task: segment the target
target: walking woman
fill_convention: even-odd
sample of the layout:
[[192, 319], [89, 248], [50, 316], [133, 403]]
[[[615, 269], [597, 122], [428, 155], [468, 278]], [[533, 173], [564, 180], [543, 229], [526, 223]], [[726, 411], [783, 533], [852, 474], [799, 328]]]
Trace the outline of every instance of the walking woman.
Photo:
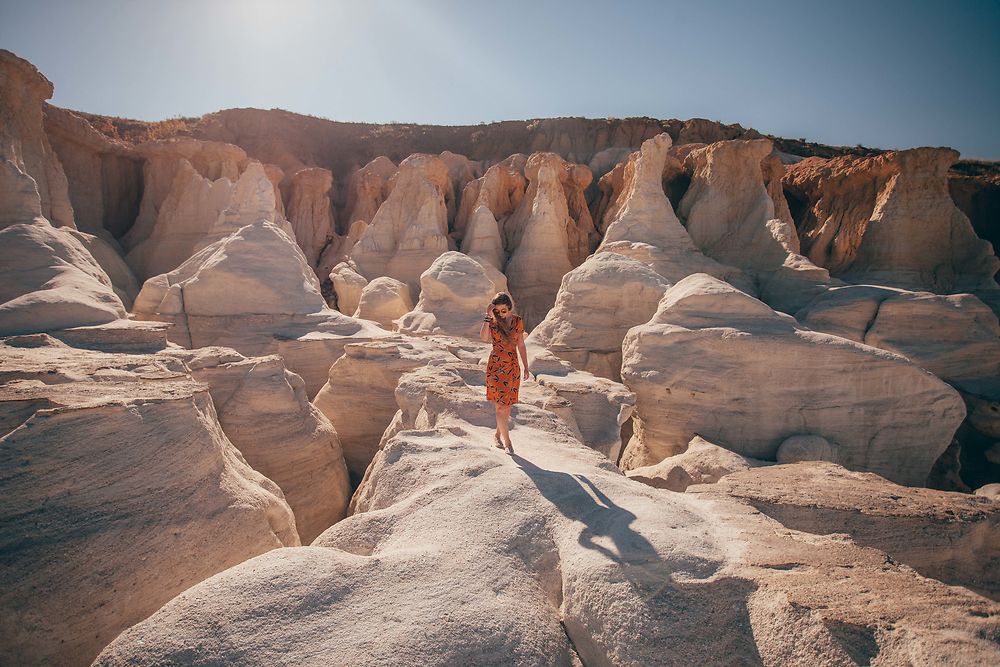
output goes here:
[[509, 455], [514, 453], [508, 430], [508, 423], [511, 407], [518, 402], [518, 392], [522, 374], [518, 359], [518, 354], [523, 364], [523, 377], [526, 381], [529, 377], [527, 353], [523, 339], [524, 326], [521, 317], [513, 314], [513, 302], [509, 294], [499, 291], [489, 304], [480, 333], [480, 340], [492, 342], [492, 350], [488, 361], [486, 375], [486, 399], [495, 403], [496, 417], [495, 446], [506, 450]]

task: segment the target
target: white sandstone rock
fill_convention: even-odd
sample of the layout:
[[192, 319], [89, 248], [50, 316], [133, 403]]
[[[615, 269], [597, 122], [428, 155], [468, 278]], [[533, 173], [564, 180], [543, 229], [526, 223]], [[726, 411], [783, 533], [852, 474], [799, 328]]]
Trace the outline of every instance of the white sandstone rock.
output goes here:
[[404, 282], [385, 276], [374, 279], [366, 284], [362, 290], [357, 309], [354, 313], [353, 317], [374, 321], [387, 330], [396, 330], [396, 322], [413, 308], [409, 287]]

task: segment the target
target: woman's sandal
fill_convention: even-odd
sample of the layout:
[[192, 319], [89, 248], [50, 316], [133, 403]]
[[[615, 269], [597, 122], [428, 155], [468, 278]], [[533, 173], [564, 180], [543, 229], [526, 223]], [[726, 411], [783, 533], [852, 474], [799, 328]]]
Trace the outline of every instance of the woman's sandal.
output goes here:
[[504, 446], [501, 440], [499, 435], [495, 432], [494, 435], [495, 443], [495, 447], [496, 447], [500, 449], [504, 449]]
[[508, 455], [512, 455], [514, 454], [514, 450], [512, 445], [508, 446], [504, 446], [505, 451]]

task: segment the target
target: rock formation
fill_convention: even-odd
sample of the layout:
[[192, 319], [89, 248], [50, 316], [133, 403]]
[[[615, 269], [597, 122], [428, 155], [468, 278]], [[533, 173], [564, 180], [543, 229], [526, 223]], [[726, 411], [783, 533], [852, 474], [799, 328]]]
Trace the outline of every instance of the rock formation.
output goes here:
[[[455, 361], [456, 357], [436, 342], [416, 339], [348, 343], [343, 354], [330, 368], [328, 380], [315, 397], [313, 403], [333, 424], [340, 438], [347, 467], [359, 480], [378, 451], [383, 433], [399, 409], [393, 394], [399, 379], [405, 373], [428, 364]], [[366, 418], [358, 419], [362, 413]]]
[[364, 287], [368, 284], [368, 280], [359, 274], [355, 265], [349, 261], [337, 264], [332, 270], [329, 275], [336, 298], [337, 309], [344, 313], [353, 315], [357, 310]]
[[326, 245], [335, 235], [335, 227], [332, 209], [331, 192], [333, 185], [332, 173], [328, 169], [316, 168], [307, 168], [299, 171], [292, 175], [287, 212], [287, 218], [291, 224], [295, 239], [303, 251], [310, 266], [316, 266], [318, 258]]
[[767, 462], [745, 457], [730, 450], [712, 443], [699, 436], [695, 436], [689, 443], [683, 452], [665, 458], [656, 464], [632, 469], [625, 472], [629, 478], [659, 488], [682, 492], [694, 484], [714, 484], [727, 475], [769, 464]]
[[392, 190], [351, 252], [351, 258], [362, 275], [368, 280], [387, 275], [408, 284], [413, 298], [417, 296], [419, 277], [440, 254], [448, 250], [448, 228], [444, 194], [452, 187], [446, 164], [439, 157], [416, 154], [403, 161], [393, 179]]
[[294, 514], [298, 535], [303, 543], [308, 544], [320, 533], [345, 515], [350, 495], [350, 488], [341, 445], [335, 430], [322, 413], [310, 404], [301, 378], [285, 369], [283, 362], [279, 356], [254, 357], [246, 358], [230, 349], [210, 347], [193, 351], [172, 349], [163, 353], [183, 360], [194, 379], [207, 384], [222, 430], [251, 466], [279, 486]]
[[199, 251], [175, 270], [147, 280], [135, 302], [134, 313], [139, 319], [167, 321], [174, 325], [169, 334], [172, 341], [191, 348], [215, 345], [231, 347], [247, 355], [281, 354], [288, 369], [304, 378], [309, 396], [314, 396], [325, 381], [328, 369], [349, 340], [377, 338], [388, 334], [377, 326], [357, 320], [327, 308], [315, 276], [295, 242], [277, 226], [263, 220], [247, 226]]
[[[69, 196], [67, 179], [61, 164], [48, 139], [43, 126], [42, 104], [53, 95], [53, 85], [31, 63], [18, 57], [9, 51], [0, 49], [0, 161], [9, 161], [16, 170], [33, 178], [39, 200], [40, 214], [57, 227], [75, 227], [73, 211]], [[6, 198], [5, 187], [0, 192], [0, 198]]]
[[45, 103], [43, 107], [45, 132], [67, 177], [69, 196], [77, 229], [111, 242], [125, 233], [136, 219], [143, 190], [142, 160], [135, 148], [127, 143], [109, 138], [92, 127], [87, 121], [73, 113]]
[[310, 548], [278, 550], [249, 561], [189, 591], [117, 638], [96, 662], [102, 666], [147, 662], [303, 661], [331, 651], [348, 664], [404, 664], [454, 661], [515, 664], [656, 664], [668, 656], [682, 662], [814, 662], [845, 665], [876, 657], [891, 663], [907, 661], [915, 645], [927, 661], [991, 662], [998, 650], [990, 640], [1000, 608], [980, 596], [921, 577], [887, 559], [884, 553], [840, 539], [789, 531], [741, 501], [665, 492], [626, 479], [597, 453], [578, 442], [553, 412], [530, 403], [519, 407], [512, 434], [521, 450], [511, 459], [490, 446], [492, 426], [482, 423], [481, 370], [468, 364], [423, 367], [404, 376], [397, 391], [401, 411], [354, 498], [355, 513], [320, 536]]
[[554, 305], [545, 318], [528, 336], [528, 340], [543, 346], [580, 369], [608, 379], [620, 380], [621, 358], [621, 344], [629, 328], [648, 322], [656, 310], [661, 297], [671, 284], [659, 274], [641, 262], [615, 252], [599, 252], [564, 276]]
[[[824, 290], [829, 282], [829, 273], [798, 254], [799, 241], [780, 187], [780, 163], [774, 164], [771, 141], [764, 139], [748, 141], [724, 141], [693, 151], [685, 160], [693, 173], [690, 186], [680, 203], [678, 213], [696, 246], [709, 256], [723, 263], [743, 269], [755, 277], [762, 300], [784, 312], [794, 312]], [[767, 169], [772, 186], [770, 191], [765, 183], [763, 169]]]
[[454, 227], [456, 235], [464, 240], [468, 234], [467, 228], [475, 210], [484, 205], [492, 214], [496, 221], [500, 221], [511, 215], [520, 205], [527, 188], [527, 181], [524, 174], [527, 156], [519, 153], [511, 155], [502, 161], [490, 167], [483, 176], [468, 183], [463, 190], [460, 206], [455, 218]]
[[420, 277], [420, 297], [415, 307], [400, 318], [399, 331], [412, 334], [440, 334], [478, 339], [486, 306], [497, 292], [507, 290], [505, 276], [490, 265], [482, 263], [459, 252], [451, 251], [439, 256]]
[[778, 314], [763, 303], [708, 275], [693, 275], [668, 289], [650, 323], [631, 329], [623, 342], [622, 380], [637, 396], [635, 433], [621, 459], [624, 470], [653, 464], [682, 451], [695, 434], [743, 455], [773, 461], [780, 443], [790, 436], [804, 434], [820, 435], [835, 444], [839, 463], [849, 468], [874, 472], [899, 483], [921, 486], [965, 415], [965, 407], [955, 390], [898, 356], [834, 336], [803, 330], [791, 317]]
[[348, 185], [346, 206], [347, 214], [344, 219], [344, 225], [339, 232], [344, 233], [353, 224], [358, 221], [370, 223], [381, 205], [388, 197], [391, 190], [391, 180], [397, 169], [397, 165], [384, 156], [378, 156], [361, 168], [352, 173]]
[[299, 545], [293, 515], [275, 484], [249, 467], [225, 435], [206, 387], [194, 381], [179, 360], [159, 355], [115, 355], [71, 349], [43, 335], [10, 340], [0, 348], [4, 371], [0, 386], [0, 491], [5, 499], [0, 510], [0, 539], [6, 564], [0, 576], [0, 652], [3, 663], [85, 665], [123, 629], [147, 617], [172, 597], [221, 570], [275, 547]]
[[1000, 265], [989, 244], [978, 238], [965, 215], [955, 205], [948, 192], [947, 172], [959, 155], [950, 149], [922, 148], [888, 153], [871, 158], [842, 157], [831, 159], [809, 158], [790, 167], [784, 179], [785, 188], [800, 201], [804, 211], [800, 226], [804, 254], [848, 282], [876, 284], [943, 293], [997, 289], [993, 278]]
[[[111, 281], [94, 258], [78, 240], [65, 230], [52, 227], [44, 218], [39, 217], [20, 224], [12, 224], [0, 229], [0, 335], [39, 332], [112, 322], [127, 315], [121, 300], [115, 293]], [[38, 206], [37, 194], [33, 202]]]
[[385, 275], [374, 279], [366, 284], [362, 290], [357, 308], [353, 317], [374, 321], [386, 330], [396, 330], [396, 322], [413, 308], [413, 303], [408, 286], [400, 281]]

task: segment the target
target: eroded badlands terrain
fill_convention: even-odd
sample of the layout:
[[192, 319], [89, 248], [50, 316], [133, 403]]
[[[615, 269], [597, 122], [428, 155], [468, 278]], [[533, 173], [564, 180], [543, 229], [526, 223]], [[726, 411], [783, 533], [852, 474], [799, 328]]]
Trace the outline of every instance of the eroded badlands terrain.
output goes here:
[[[52, 85], [31, 63], [0, 50], [0, 509], [0, 664], [22, 665], [248, 664], [253, 665], [866, 665], [997, 664], [1000, 659], [1000, 264], [1000, 170], [942, 147], [887, 151], [816, 146], [706, 121], [552, 119], [457, 128], [345, 124], [278, 111], [230, 110], [191, 120], [149, 124], [92, 116], [51, 106]], [[493, 447], [494, 414], [483, 387], [488, 346], [477, 339], [483, 309], [500, 290], [509, 290], [526, 325], [531, 374], [511, 415], [512, 456]]]

